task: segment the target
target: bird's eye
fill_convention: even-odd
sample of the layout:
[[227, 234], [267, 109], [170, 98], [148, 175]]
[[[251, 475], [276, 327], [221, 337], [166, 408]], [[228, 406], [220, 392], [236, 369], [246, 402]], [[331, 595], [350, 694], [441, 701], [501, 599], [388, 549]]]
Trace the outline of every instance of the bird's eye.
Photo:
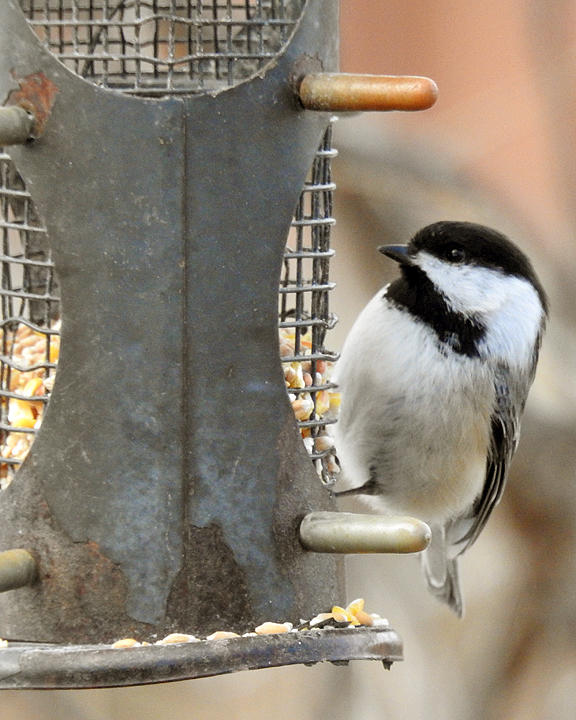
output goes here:
[[466, 253], [464, 249], [458, 246], [454, 246], [449, 248], [447, 252], [447, 258], [451, 263], [458, 264], [464, 262], [466, 258]]

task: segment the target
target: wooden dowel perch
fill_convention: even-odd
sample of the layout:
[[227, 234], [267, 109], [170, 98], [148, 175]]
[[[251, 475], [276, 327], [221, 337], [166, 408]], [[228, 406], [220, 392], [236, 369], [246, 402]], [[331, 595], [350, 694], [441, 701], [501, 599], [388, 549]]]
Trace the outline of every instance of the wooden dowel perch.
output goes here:
[[0, 592], [3, 592], [30, 585], [35, 581], [37, 574], [37, 567], [35, 559], [27, 550], [21, 549], [11, 549], [0, 553]]
[[305, 548], [314, 552], [331, 553], [413, 553], [424, 551], [429, 544], [431, 537], [430, 529], [427, 524], [414, 518], [402, 516], [383, 516], [342, 512], [324, 512], [311, 512], [303, 518], [300, 527], [300, 540]]
[[340, 112], [349, 111], [389, 111], [393, 110], [414, 111], [429, 109], [435, 102], [438, 95], [438, 89], [434, 81], [425, 77], [409, 76], [362, 75], [334, 73], [319, 73], [304, 76], [299, 86], [299, 97], [304, 107], [311, 110]]
[[30, 138], [34, 124], [34, 117], [23, 108], [16, 106], [10, 106], [8, 107], [0, 107], [0, 146], [23, 144]]

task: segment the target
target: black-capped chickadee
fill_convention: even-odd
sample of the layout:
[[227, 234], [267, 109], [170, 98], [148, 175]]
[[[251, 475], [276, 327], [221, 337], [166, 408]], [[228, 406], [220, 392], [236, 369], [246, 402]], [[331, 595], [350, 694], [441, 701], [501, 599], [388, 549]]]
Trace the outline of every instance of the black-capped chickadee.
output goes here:
[[376, 511], [417, 517], [429, 523], [433, 534], [430, 546], [423, 554], [423, 565], [430, 590], [461, 616], [462, 600], [458, 578], [457, 559], [478, 537], [503, 492], [509, 465], [518, 442], [520, 419], [534, 374], [547, 313], [546, 295], [527, 257], [503, 234], [474, 223], [442, 221], [425, 227], [406, 245], [379, 247], [380, 251], [400, 264], [401, 276], [376, 294], [359, 316], [347, 338], [334, 376], [342, 395], [339, 419], [335, 429], [336, 450], [342, 469], [343, 494], [358, 494]]

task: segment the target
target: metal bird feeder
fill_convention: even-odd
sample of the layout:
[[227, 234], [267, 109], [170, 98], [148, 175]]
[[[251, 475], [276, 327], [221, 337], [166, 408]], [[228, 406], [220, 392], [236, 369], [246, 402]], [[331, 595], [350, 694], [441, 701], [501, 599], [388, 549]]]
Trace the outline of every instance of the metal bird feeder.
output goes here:
[[[334, 321], [328, 306], [332, 197], [330, 121], [332, 111], [368, 109], [423, 109], [434, 102], [434, 84], [422, 78], [351, 77], [337, 75], [337, 1], [326, 0], [5, 0], [0, 6], [0, 234], [2, 244], [0, 422], [0, 634], [9, 644], [0, 650], [0, 688], [91, 687], [167, 681], [281, 664], [372, 658], [389, 663], [402, 657], [401, 641], [391, 628], [313, 629], [279, 635], [113, 650], [108, 643], [120, 637], [156, 638], [177, 630], [203, 637], [218, 629], [244, 632], [266, 620], [310, 618], [344, 596], [341, 553], [349, 551], [418, 551], [426, 545], [426, 529], [414, 521], [385, 521], [367, 534], [361, 518], [337, 514], [327, 489], [333, 461], [325, 436], [331, 386], [325, 368], [336, 357], [325, 348], [325, 334]], [[283, 367], [305, 378], [286, 391]]]

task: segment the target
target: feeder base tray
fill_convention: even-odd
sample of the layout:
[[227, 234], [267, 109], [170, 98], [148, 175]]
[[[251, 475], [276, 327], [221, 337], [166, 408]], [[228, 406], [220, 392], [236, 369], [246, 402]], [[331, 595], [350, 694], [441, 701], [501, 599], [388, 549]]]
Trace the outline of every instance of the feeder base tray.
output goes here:
[[41, 689], [109, 687], [159, 683], [205, 677], [240, 671], [297, 664], [313, 664], [324, 661], [339, 663], [362, 659], [381, 660], [387, 668], [395, 661], [402, 660], [402, 641], [391, 628], [325, 628], [271, 635], [202, 641], [167, 645], [155, 645], [118, 649], [102, 645], [69, 646], [16, 643], [0, 650], [0, 689]]

